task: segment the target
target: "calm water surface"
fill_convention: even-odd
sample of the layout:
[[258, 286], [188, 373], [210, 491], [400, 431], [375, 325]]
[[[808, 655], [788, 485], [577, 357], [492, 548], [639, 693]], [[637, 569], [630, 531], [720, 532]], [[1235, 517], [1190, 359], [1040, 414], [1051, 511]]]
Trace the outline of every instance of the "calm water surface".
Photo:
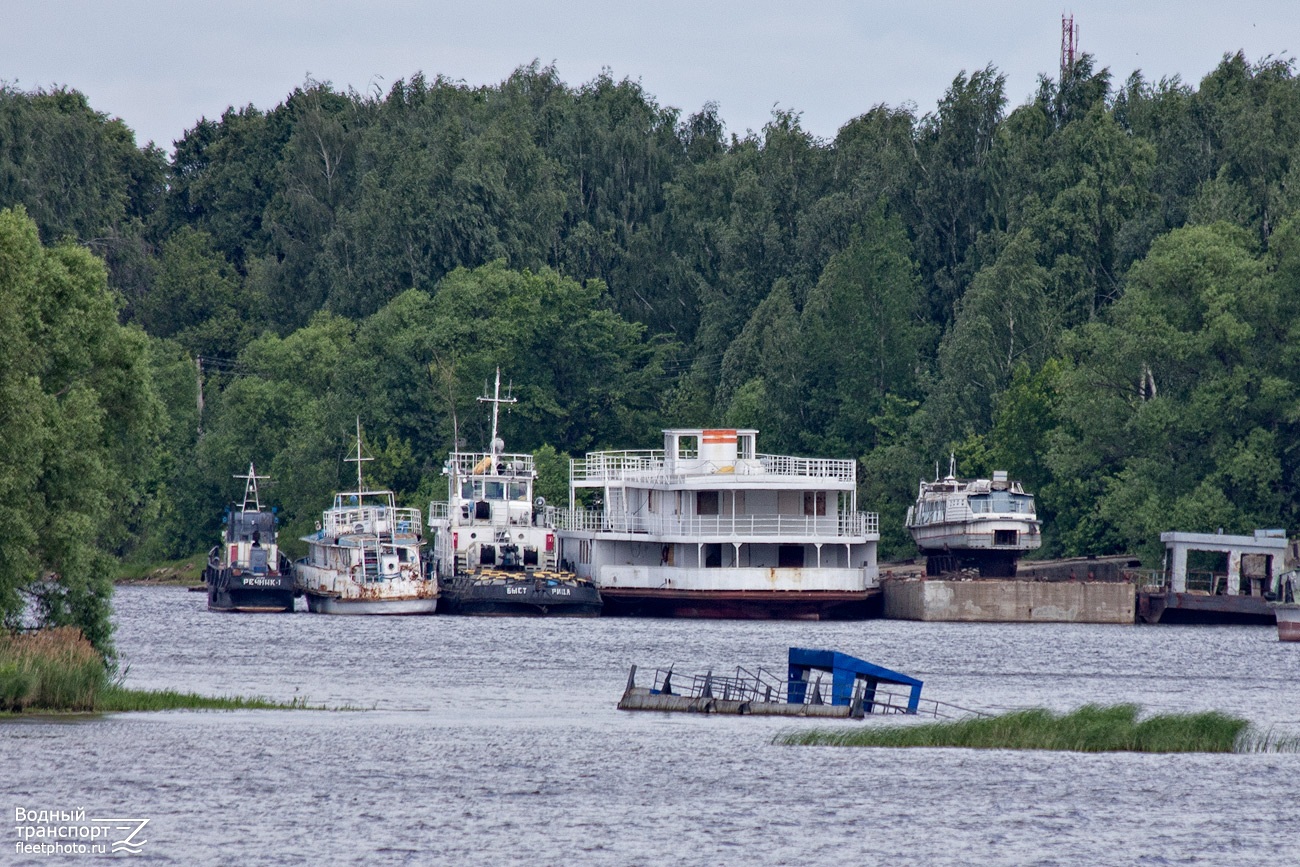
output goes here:
[[[691, 671], [760, 665], [780, 671], [789, 645], [836, 648], [922, 678], [926, 697], [987, 709], [1041, 706], [1065, 711], [1087, 702], [1136, 702], [1158, 711], [1227, 710], [1280, 734], [1300, 734], [1300, 644], [1279, 644], [1273, 627], [1204, 627], [699, 621], [329, 617], [318, 615], [225, 615], [206, 612], [204, 595], [171, 588], [118, 588], [117, 639], [130, 686], [307, 700], [365, 711], [176, 712], [0, 723], [0, 806], [12, 821], [15, 807], [148, 817], [147, 842], [137, 860], [183, 864], [1007, 864], [1300, 864], [1300, 754], [1162, 756], [922, 749], [878, 750], [773, 746], [772, 736], [793, 726], [789, 720], [618, 712], [615, 707], [631, 664]], [[80, 863], [127, 856], [19, 857], [10, 830], [0, 863]]]

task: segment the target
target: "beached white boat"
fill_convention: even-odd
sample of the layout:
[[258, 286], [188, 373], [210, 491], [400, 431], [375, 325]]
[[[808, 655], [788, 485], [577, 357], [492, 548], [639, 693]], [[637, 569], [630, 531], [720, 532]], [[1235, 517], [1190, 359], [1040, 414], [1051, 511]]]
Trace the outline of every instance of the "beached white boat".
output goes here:
[[756, 447], [757, 430], [674, 429], [664, 431], [664, 450], [593, 452], [571, 462], [570, 508], [558, 516], [562, 564], [597, 583], [607, 613], [713, 617], [867, 617], [879, 603], [877, 560], [878, 517], [856, 509], [856, 461], [758, 454]]
[[1024, 491], [1020, 482], [1008, 480], [1006, 471], [995, 471], [991, 479], [958, 479], [955, 472], [955, 458], [950, 458], [949, 474], [932, 482], [921, 481], [916, 502], [907, 512], [906, 525], [918, 547], [927, 557], [927, 575], [938, 575], [969, 568], [977, 568], [982, 576], [1009, 577], [1014, 575], [1016, 561], [1024, 553], [1041, 546], [1041, 525], [1037, 518], [1033, 496]]
[[333, 614], [427, 614], [435, 612], [438, 600], [437, 582], [425, 574], [422, 558], [423, 535], [419, 509], [397, 508], [393, 491], [366, 488], [360, 465], [371, 458], [362, 457], [361, 431], [358, 423], [356, 456], [347, 460], [357, 462], [357, 485], [354, 490], [337, 493], [332, 507], [325, 511], [316, 533], [302, 538], [308, 544], [308, 555], [294, 564], [297, 588], [306, 595], [310, 612]]
[[443, 614], [589, 616], [600, 614], [601, 596], [592, 582], [559, 567], [557, 535], [553, 520], [554, 509], [532, 495], [537, 474], [532, 454], [507, 452], [498, 434], [498, 410], [501, 403], [513, 403], [515, 398], [501, 396], [500, 373], [498, 369], [493, 395], [478, 398], [493, 405], [490, 447], [486, 452], [451, 452], [443, 471], [448, 479], [448, 500], [429, 503], [429, 522]]

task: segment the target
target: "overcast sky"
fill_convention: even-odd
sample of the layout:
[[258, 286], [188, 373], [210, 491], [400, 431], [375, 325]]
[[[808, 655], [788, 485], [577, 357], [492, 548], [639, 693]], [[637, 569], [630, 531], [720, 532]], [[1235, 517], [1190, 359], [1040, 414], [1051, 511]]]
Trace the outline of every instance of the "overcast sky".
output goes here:
[[1040, 74], [1058, 75], [1062, 12], [1071, 11], [1080, 30], [1080, 45], [1121, 82], [1137, 68], [1149, 79], [1178, 75], [1194, 85], [1228, 53], [1241, 50], [1253, 61], [1269, 55], [1290, 58], [1300, 45], [1300, 3], [1295, 0], [1082, 0], [1061, 6], [1026, 0], [891, 2], [836, 0], [713, 2], [709, 0], [459, 0], [0, 0], [0, 82], [26, 90], [63, 85], [85, 92], [95, 110], [124, 119], [141, 144], [150, 140], [167, 149], [202, 117], [216, 118], [230, 105], [271, 109], [309, 77], [342, 89], [386, 93], [394, 82], [421, 71], [474, 85], [495, 84], [534, 59], [554, 66], [568, 85], [579, 86], [608, 68], [614, 77], [635, 79], [660, 103], [688, 114], [715, 100], [730, 133], [762, 129], [775, 107], [801, 112], [805, 129], [828, 139], [847, 121], [882, 103], [930, 112], [956, 74], [992, 64], [1006, 74], [1009, 108], [1027, 101]]

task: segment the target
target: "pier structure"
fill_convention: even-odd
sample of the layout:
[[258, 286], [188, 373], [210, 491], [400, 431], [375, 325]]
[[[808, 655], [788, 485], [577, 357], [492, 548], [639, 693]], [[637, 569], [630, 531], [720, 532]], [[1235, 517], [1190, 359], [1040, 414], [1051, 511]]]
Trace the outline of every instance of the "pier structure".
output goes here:
[[[1276, 589], [1273, 585], [1282, 571], [1289, 544], [1283, 529], [1258, 529], [1250, 536], [1213, 533], [1164, 532], [1160, 539], [1166, 545], [1165, 567], [1138, 595], [1138, 617], [1147, 622], [1274, 622], [1274, 615], [1268, 604]], [[1194, 572], [1187, 567], [1190, 552], [1204, 552], [1224, 555], [1227, 564], [1224, 572]]]

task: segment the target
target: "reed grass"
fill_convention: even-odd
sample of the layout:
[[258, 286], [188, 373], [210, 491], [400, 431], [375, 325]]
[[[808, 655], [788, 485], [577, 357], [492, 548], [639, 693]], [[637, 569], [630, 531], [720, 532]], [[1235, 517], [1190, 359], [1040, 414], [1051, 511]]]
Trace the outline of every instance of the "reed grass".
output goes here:
[[95, 707], [96, 711], [110, 712], [119, 711], [152, 711], [186, 709], [219, 710], [262, 709], [306, 709], [325, 710], [324, 706], [312, 705], [301, 699], [294, 699], [287, 703], [256, 697], [225, 696], [213, 697], [167, 690], [161, 691], [128, 689], [112, 684], [99, 698]]
[[872, 726], [847, 730], [815, 730], [785, 733], [774, 739], [777, 744], [894, 747], [953, 747], [979, 749], [1050, 750], [1086, 752], [1138, 752], [1161, 753], [1193, 752], [1212, 753], [1271, 751], [1296, 751], [1300, 746], [1296, 739], [1255, 733], [1247, 720], [1216, 712], [1154, 715], [1140, 720], [1140, 708], [1132, 703], [1107, 706], [1087, 705], [1060, 716], [1042, 708], [1017, 711], [991, 717], [912, 725]]
[[25, 633], [0, 633], [0, 711], [19, 712], [34, 708], [82, 711], [94, 709], [96, 698], [109, 684], [109, 674], [103, 658], [76, 627], [61, 627]]
[[181, 709], [229, 710], [234, 709], [325, 709], [298, 699], [285, 703], [256, 697], [209, 697], [193, 693], [129, 689], [113, 679], [105, 661], [78, 629], [70, 626], [23, 633], [0, 633], [0, 713], [149, 711]]

